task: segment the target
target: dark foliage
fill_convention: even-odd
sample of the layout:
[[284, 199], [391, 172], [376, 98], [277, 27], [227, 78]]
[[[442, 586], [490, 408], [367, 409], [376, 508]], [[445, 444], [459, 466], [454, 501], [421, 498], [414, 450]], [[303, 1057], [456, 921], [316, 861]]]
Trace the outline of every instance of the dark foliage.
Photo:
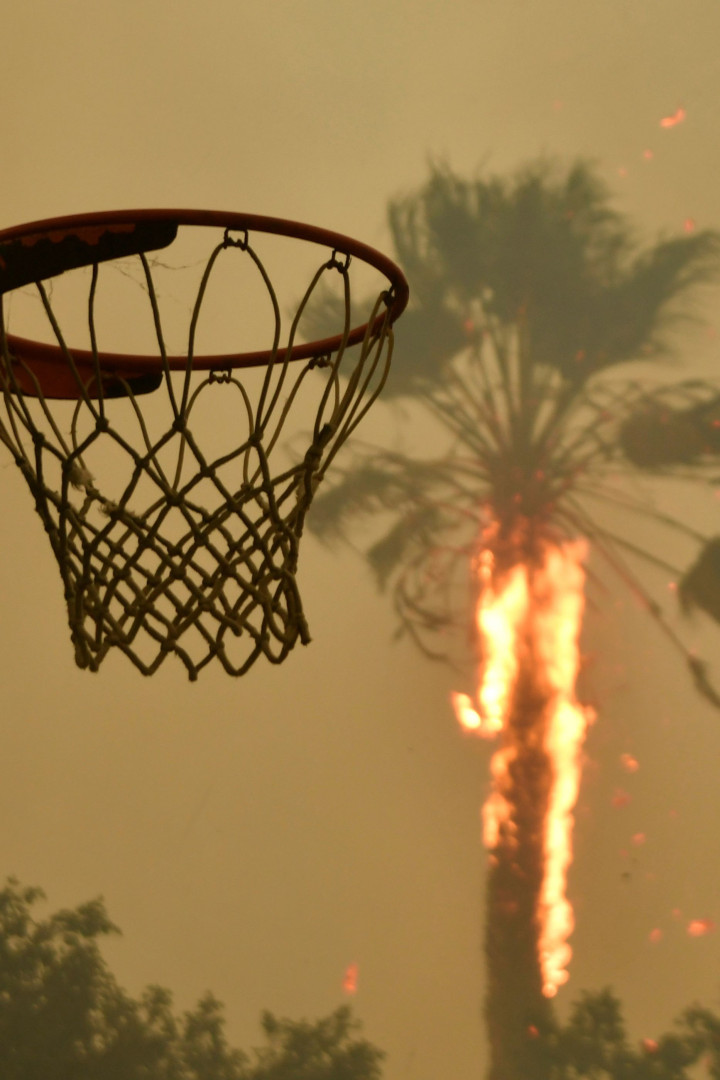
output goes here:
[[686, 611], [698, 606], [716, 620], [720, 622], [720, 538], [713, 538], [707, 544], [696, 561], [681, 580], [678, 590], [681, 602]]
[[399, 332], [405, 357], [404, 378], [394, 381], [395, 393], [417, 392], [442, 382], [444, 368], [463, 344], [493, 327], [497, 332], [523, 325], [532, 362], [559, 370], [570, 383], [581, 384], [608, 367], [666, 350], [668, 327], [689, 313], [676, 303], [716, 275], [720, 248], [719, 236], [711, 231], [662, 240], [652, 247], [640, 250], [625, 219], [612, 207], [608, 190], [588, 162], [576, 162], [564, 175], [547, 160], [531, 164], [510, 178], [461, 179], [444, 166], [435, 166], [421, 191], [390, 203], [389, 221], [397, 255], [411, 283], [412, 305]]
[[346, 1007], [315, 1023], [277, 1019], [269, 1012], [261, 1020], [268, 1045], [247, 1054], [228, 1045], [222, 1004], [209, 992], [181, 1018], [174, 1013], [171, 992], [156, 986], [148, 987], [137, 1001], [120, 988], [101, 955], [97, 940], [119, 930], [109, 919], [101, 898], [38, 920], [33, 909], [45, 897], [40, 889], [23, 887], [11, 878], [0, 893], [0, 1077], [4, 1080], [379, 1080], [382, 1053], [356, 1034], [358, 1027]]
[[694, 1066], [703, 1065], [706, 1076], [720, 1078], [720, 1017], [698, 1005], [686, 1010], [676, 1022], [674, 1031], [633, 1043], [628, 1038], [619, 1000], [609, 989], [596, 993], [584, 993], [574, 1005], [566, 1025], [539, 1034], [536, 1041], [544, 1043], [544, 1052], [551, 1063], [550, 1080], [690, 1080], [697, 1075]]
[[[443, 459], [423, 460], [374, 446], [356, 450], [355, 457], [317, 497], [308, 525], [328, 540], [352, 533], [356, 520], [378, 513], [385, 529], [366, 552], [380, 586], [390, 590], [402, 626], [430, 656], [454, 654], [458, 645], [446, 631], [456, 625], [470, 642], [475, 585], [470, 569], [487, 521], [500, 521], [504, 535], [523, 533], [529, 545], [551, 538], [583, 536], [644, 602], [651, 615], [662, 622], [661, 607], [646, 595], [632, 560], [642, 560], [680, 579], [683, 569], [666, 562], [666, 529], [685, 536], [702, 551], [707, 539], [622, 483], [628, 472], [712, 482], [720, 453], [720, 397], [717, 386], [697, 380], [656, 382], [620, 376], [621, 365], [671, 353], [673, 327], [693, 316], [692, 302], [720, 273], [720, 235], [711, 230], [659, 240], [642, 248], [625, 218], [614, 209], [607, 187], [590, 164], [579, 160], [564, 171], [543, 159], [508, 177], [462, 179], [445, 166], [435, 166], [420, 190], [390, 203], [389, 222], [397, 255], [411, 283], [411, 306], [399, 325], [388, 394], [423, 405], [447, 431], [451, 446]], [[636, 515], [657, 521], [657, 548], [642, 550], [632, 540]], [[618, 532], [604, 522], [606, 509], [624, 511]], [[709, 601], [702, 606], [717, 620], [720, 608]], [[701, 604], [691, 580], [685, 598]], [[703, 567], [704, 585], [713, 559], [710, 548]], [[688, 664], [694, 659], [675, 636]], [[703, 693], [707, 680], [694, 680]]]

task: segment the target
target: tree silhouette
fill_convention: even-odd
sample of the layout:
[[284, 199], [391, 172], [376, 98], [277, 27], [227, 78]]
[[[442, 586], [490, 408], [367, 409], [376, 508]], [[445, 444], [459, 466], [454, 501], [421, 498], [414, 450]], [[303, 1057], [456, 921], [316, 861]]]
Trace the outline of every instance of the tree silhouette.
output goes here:
[[[697, 688], [717, 703], [703, 664], [689, 653], [643, 585], [631, 560], [638, 558], [679, 576], [662, 549], [647, 552], [633, 539], [631, 511], [696, 544], [701, 556], [681, 584], [682, 599], [720, 616], [720, 546], [640, 497], [624, 481], [629, 473], [704, 480], [720, 447], [718, 390], [699, 380], [649, 381], [647, 372], [622, 374], [623, 365], [671, 356], [673, 335], [692, 314], [689, 303], [719, 273], [720, 237], [710, 230], [666, 239], [641, 248], [592, 166], [579, 161], [566, 170], [539, 161], [508, 178], [463, 179], [437, 165], [420, 191], [390, 203], [389, 222], [398, 259], [407, 275], [413, 300], [398, 331], [396, 359], [386, 394], [422, 405], [449, 437], [444, 454], [428, 460], [376, 447], [363, 447], [315, 505], [309, 526], [327, 540], [344, 536], [357, 519], [382, 513], [382, 532], [366, 553], [380, 586], [390, 590], [401, 627], [431, 657], [457, 657], [452, 629], [463, 628], [481, 667], [476, 700], [465, 694], [456, 707], [480, 735], [500, 734], [493, 760], [493, 792], [485, 807], [486, 841], [491, 850], [488, 884], [486, 1017], [491, 1048], [490, 1080], [547, 1079], [551, 1065], [540, 1049], [553, 1024], [550, 997], [563, 980], [571, 918], [562, 890], [586, 715], [573, 694], [585, 578], [582, 547], [588, 545], [631, 587], [688, 662]], [[623, 518], [620, 530], [602, 514], [607, 508]], [[332, 300], [315, 309], [321, 326]]]
[[705, 1065], [705, 1074], [711, 1077], [720, 1077], [720, 1018], [708, 1009], [695, 1005], [685, 1010], [675, 1022], [674, 1029], [656, 1038], [645, 1038], [634, 1044], [628, 1039], [620, 1002], [610, 988], [596, 993], [585, 992], [573, 1005], [566, 1024], [558, 1026], [547, 1036], [545, 1051], [552, 1080], [689, 1080], [698, 1074], [694, 1066]]
[[278, 1019], [267, 1011], [261, 1020], [267, 1044], [248, 1054], [229, 1046], [226, 1035], [222, 1004], [209, 992], [180, 1018], [174, 1012], [171, 992], [158, 986], [148, 986], [137, 1001], [117, 985], [99, 950], [98, 940], [119, 930], [109, 919], [101, 898], [37, 920], [34, 908], [45, 896], [39, 888], [23, 887], [12, 877], [0, 892], [0, 1076], [5, 1080], [264, 1080], [379, 1080], [382, 1052], [357, 1034], [359, 1026], [346, 1006], [315, 1023]]

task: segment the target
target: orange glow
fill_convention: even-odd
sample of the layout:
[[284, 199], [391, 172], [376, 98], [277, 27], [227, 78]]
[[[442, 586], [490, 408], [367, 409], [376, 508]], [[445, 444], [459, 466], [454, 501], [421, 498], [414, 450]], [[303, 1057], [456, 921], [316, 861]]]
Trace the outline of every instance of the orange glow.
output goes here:
[[620, 757], [620, 761], [621, 765], [626, 772], [631, 773], [637, 772], [639, 768], [639, 764], [636, 758], [632, 755], [628, 753], [623, 753]]
[[688, 935], [696, 937], [702, 936], [713, 931], [714, 929], [714, 922], [710, 919], [696, 919], [690, 921], [687, 927], [687, 931]]
[[456, 694], [453, 698], [457, 717], [464, 730], [486, 737], [501, 733], [501, 745], [491, 758], [492, 790], [483, 808], [484, 844], [492, 851], [501, 841], [512, 845], [515, 833], [512, 764], [520, 755], [519, 735], [510, 722], [521, 657], [531, 654], [532, 674], [546, 704], [539, 710], [533, 739], [542, 747], [548, 759], [549, 793], [543, 823], [544, 870], [537, 911], [539, 926], [539, 956], [545, 996], [553, 996], [568, 977], [566, 968], [572, 953], [567, 941], [574, 927], [573, 912], [565, 894], [567, 870], [572, 859], [573, 811], [578, 793], [581, 768], [581, 749], [592, 714], [575, 700], [575, 686], [579, 665], [578, 641], [584, 606], [584, 573], [582, 562], [587, 548], [581, 541], [547, 546], [539, 565], [517, 564], [503, 574], [496, 573], [493, 552], [486, 548], [479, 557], [477, 567], [481, 587], [477, 618], [482, 660], [476, 704], [466, 695]]
[[584, 606], [584, 571], [581, 563], [586, 551], [585, 543], [577, 543], [549, 549], [545, 564], [542, 581], [545, 602], [538, 611], [537, 626], [539, 657], [554, 693], [544, 744], [551, 760], [553, 772], [548, 811], [545, 823], [545, 871], [539, 911], [541, 921], [540, 956], [545, 995], [552, 996], [568, 978], [566, 967], [572, 953], [567, 941], [574, 927], [572, 908], [565, 895], [567, 870], [572, 859], [572, 841], [573, 811], [578, 795], [581, 770], [581, 748], [592, 713], [578, 704], [574, 694], [580, 659], [578, 642]]
[[651, 943], [655, 944], [659, 942], [663, 936], [663, 931], [659, 928], [654, 928], [649, 935], [649, 939]]
[[343, 990], [346, 994], [351, 995], [355, 994], [357, 991], [358, 969], [358, 965], [354, 963], [348, 966], [345, 972], [343, 980]]
[[481, 587], [481, 594], [477, 612], [477, 624], [484, 655], [483, 672], [476, 704], [467, 694], [453, 693], [452, 700], [458, 721], [464, 730], [486, 737], [492, 737], [502, 730], [504, 718], [518, 666], [517, 653], [517, 639], [518, 629], [526, 613], [528, 601], [526, 582], [522, 567], [516, 567], [504, 582], [502, 590], [497, 594], [493, 584], [494, 555], [487, 548], [479, 556], [477, 566]]
[[655, 1053], [658, 1049], [658, 1044], [656, 1040], [649, 1038], [644, 1038], [642, 1041], [642, 1046], [644, 1050], [648, 1053]]
[[663, 117], [660, 121], [660, 126], [664, 128], [670, 128], [679, 124], [685, 120], [686, 116], [686, 110], [680, 107], [676, 110], [674, 114]]

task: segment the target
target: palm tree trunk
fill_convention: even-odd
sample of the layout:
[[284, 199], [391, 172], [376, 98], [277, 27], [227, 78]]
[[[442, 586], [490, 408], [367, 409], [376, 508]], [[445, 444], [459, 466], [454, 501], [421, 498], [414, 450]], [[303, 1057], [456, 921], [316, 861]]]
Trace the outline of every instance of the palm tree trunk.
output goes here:
[[542, 1047], [554, 1020], [550, 999], [544, 995], [540, 956], [540, 900], [545, 868], [544, 825], [547, 813], [552, 764], [542, 744], [548, 703], [539, 692], [529, 664], [522, 664], [515, 696], [499, 753], [511, 756], [502, 790], [510, 811], [509, 820], [500, 827], [497, 844], [491, 853], [487, 889], [487, 913], [485, 947], [487, 967], [486, 1018], [491, 1054], [488, 1080], [547, 1080], [549, 1073]]
[[485, 1012], [491, 1052], [489, 1080], [549, 1080], [548, 1037], [555, 1023], [550, 999], [564, 976], [564, 966], [569, 958], [565, 938], [572, 928], [572, 916], [564, 896], [564, 873], [570, 858], [572, 812], [579, 776], [579, 756], [588, 716], [573, 696], [578, 659], [577, 640], [581, 621], [583, 572], [579, 564], [579, 550], [553, 548], [524, 564], [526, 606], [519, 614], [514, 636], [515, 674], [507, 701], [500, 745], [492, 760], [493, 792], [485, 807], [486, 841], [491, 850], [487, 892], [486, 956], [488, 981]]

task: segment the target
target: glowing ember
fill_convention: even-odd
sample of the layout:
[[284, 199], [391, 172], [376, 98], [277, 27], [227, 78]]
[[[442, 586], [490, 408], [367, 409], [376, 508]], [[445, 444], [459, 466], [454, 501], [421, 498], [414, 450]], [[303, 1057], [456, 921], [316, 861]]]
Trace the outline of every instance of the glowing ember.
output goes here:
[[343, 990], [346, 994], [351, 995], [355, 994], [357, 991], [358, 969], [358, 965], [353, 963], [349, 965], [345, 972], [343, 980]]
[[694, 937], [704, 936], [714, 930], [714, 922], [710, 919], [698, 919], [690, 921], [687, 927], [687, 934]]
[[636, 758], [632, 755], [628, 753], [623, 753], [620, 757], [620, 763], [624, 770], [629, 773], [633, 773], [637, 772], [639, 768], [639, 764]]
[[644, 1038], [641, 1044], [644, 1050], [648, 1053], [655, 1053], [658, 1049], [658, 1044], [656, 1040], [649, 1038]]
[[660, 121], [660, 126], [664, 128], [671, 128], [679, 124], [685, 120], [686, 116], [686, 111], [682, 108], [678, 108], [674, 114], [664, 117]]
[[687, 217], [684, 221], [683, 227], [684, 231], [689, 233], [694, 231], [696, 227], [696, 221], [691, 217]]
[[636, 832], [632, 837], [632, 843], [637, 846], [643, 845], [646, 841], [646, 837], [645, 833], [641, 832]]
[[659, 928], [654, 928], [649, 935], [649, 939], [651, 943], [655, 944], [659, 942], [663, 936], [663, 931]]
[[[521, 738], [541, 747], [548, 765], [548, 794], [542, 822], [544, 866], [537, 906], [539, 929], [539, 958], [545, 995], [551, 997], [568, 978], [566, 967], [572, 953], [567, 941], [574, 925], [572, 910], [565, 894], [566, 876], [572, 857], [572, 814], [577, 798], [581, 770], [580, 751], [592, 714], [575, 699], [575, 683], [579, 666], [578, 640], [584, 604], [583, 542], [547, 546], [539, 565], [517, 564], [502, 574], [496, 571], [492, 550], [483, 550], [476, 565], [481, 587], [477, 615], [482, 661], [476, 704], [466, 694], [453, 695], [456, 714], [463, 729], [485, 737], [501, 732], [501, 745], [491, 759], [492, 790], [483, 808], [484, 843], [492, 851], [502, 844], [513, 844], [516, 831], [514, 815], [517, 802], [512, 767], [521, 752]], [[517, 691], [520, 659], [531, 655], [534, 680], [541, 689], [544, 705], [537, 711], [536, 730], [529, 735], [513, 717], [513, 699]]]
[[622, 808], [628, 805], [632, 800], [631, 796], [628, 793], [621, 789], [616, 789], [616, 790], [611, 799], [611, 804], [613, 808]]

